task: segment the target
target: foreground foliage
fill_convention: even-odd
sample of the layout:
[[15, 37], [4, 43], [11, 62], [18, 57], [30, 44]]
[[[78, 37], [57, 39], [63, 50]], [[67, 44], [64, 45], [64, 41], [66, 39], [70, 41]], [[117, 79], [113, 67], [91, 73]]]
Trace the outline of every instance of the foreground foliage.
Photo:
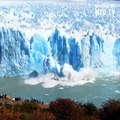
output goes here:
[[75, 100], [59, 98], [54, 101], [51, 101], [48, 105], [46, 104], [42, 104], [42, 103], [35, 100], [26, 100], [21, 102], [21, 101], [13, 103], [12, 102], [8, 104], [7, 102], [3, 103], [0, 104], [0, 120], [120, 120], [120, 100], [109, 100], [102, 104], [101, 108], [97, 108], [93, 103], [88, 103], [84, 104], [73, 101]]
[[102, 107], [99, 112], [99, 116], [101, 120], [120, 120], [120, 100], [108, 100], [110, 101], [106, 101], [102, 106]]
[[84, 113], [84, 109], [81, 104], [80, 104], [69, 99], [57, 99], [57, 100], [50, 103], [50, 107], [49, 107], [51, 112], [56, 116], [56, 120], [82, 120]]

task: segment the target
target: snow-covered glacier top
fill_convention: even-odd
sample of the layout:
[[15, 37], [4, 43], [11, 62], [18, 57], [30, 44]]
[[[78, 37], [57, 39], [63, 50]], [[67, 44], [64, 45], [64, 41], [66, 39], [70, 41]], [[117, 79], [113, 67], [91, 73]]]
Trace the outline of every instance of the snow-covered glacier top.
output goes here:
[[67, 76], [71, 79], [73, 79], [71, 75], [73, 73], [76, 75], [85, 68], [90, 69], [96, 70], [104, 74], [113, 73], [120, 70], [120, 29], [119, 25], [120, 21], [120, 8], [119, 4], [113, 2], [109, 3], [108, 2], [104, 3], [101, 2], [97, 3], [82, 2], [76, 4], [71, 1], [70, 3], [66, 2], [37, 2], [39, 1], [33, 2], [30, 1], [28, 2], [23, 1], [21, 2], [16, 1], [15, 4], [12, 0], [8, 5], [1, 4], [0, 9], [0, 76], [6, 76], [33, 75], [51, 73], [53, 73], [59, 77]]

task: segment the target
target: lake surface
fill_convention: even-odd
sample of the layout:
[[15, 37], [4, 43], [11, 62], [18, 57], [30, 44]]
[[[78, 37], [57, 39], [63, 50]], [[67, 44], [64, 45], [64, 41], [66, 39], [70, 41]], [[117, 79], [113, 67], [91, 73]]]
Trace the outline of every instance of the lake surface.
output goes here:
[[87, 83], [83, 85], [75, 86], [71, 87], [67, 86], [62, 87], [64, 86], [57, 85], [56, 87], [50, 88], [44, 88], [41, 84], [33, 85], [29, 85], [24, 83], [25, 78], [1, 78], [0, 81], [0, 94], [6, 94], [10, 95], [14, 97], [28, 98], [32, 99], [33, 98], [40, 100], [40, 101], [49, 102], [52, 100], [54, 100], [57, 98], [70, 98], [84, 103], [88, 102], [92, 102], [96, 105], [99, 106], [106, 100], [110, 98], [113, 99], [113, 98], [118, 99], [120, 99], [120, 76], [116, 76], [118, 77], [114, 77], [100, 78], [102, 79], [98, 78], [93, 82], [95, 83]]

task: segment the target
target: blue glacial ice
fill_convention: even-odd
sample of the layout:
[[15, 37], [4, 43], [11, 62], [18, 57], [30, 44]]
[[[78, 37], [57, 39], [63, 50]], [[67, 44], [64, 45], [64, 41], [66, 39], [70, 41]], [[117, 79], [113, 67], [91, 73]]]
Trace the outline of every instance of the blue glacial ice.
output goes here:
[[[78, 3], [80, 4], [69, 3], [69, 6], [65, 3], [60, 3], [62, 4], [60, 7], [59, 3], [49, 4], [42, 3], [36, 2], [27, 4], [27, 2], [23, 4], [16, 4], [16, 6], [11, 2], [10, 6], [4, 5], [0, 6], [0, 77], [17, 76], [26, 76], [31, 75], [35, 71], [40, 75], [51, 73], [59, 77], [65, 76], [67, 74], [71, 74], [69, 70], [73, 73], [77, 73], [86, 69], [97, 69], [101, 73], [106, 75], [111, 74], [115, 72], [120, 72], [120, 49], [119, 22], [120, 18], [118, 11], [120, 11], [120, 7], [116, 4], [110, 4], [104, 5], [99, 6], [99, 4], [87, 4], [87, 8], [86, 4]], [[103, 11], [97, 11], [99, 7], [103, 7], [99, 9], [108, 10], [108, 7], [112, 14], [107, 14], [106, 10], [106, 15], [101, 16]], [[99, 12], [101, 12], [99, 16], [98, 15]]]
[[[112, 69], [115, 68], [113, 69], [119, 70], [120, 64], [120, 40], [119, 38], [111, 42], [113, 44], [106, 46], [107, 42], [106, 40], [100, 36], [99, 36], [95, 33], [89, 34], [88, 32], [81, 40], [77, 41], [76, 38], [70, 37], [68, 38], [64, 36], [66, 35], [61, 35], [60, 31], [56, 28], [53, 33], [49, 36], [47, 40], [41, 35], [35, 34], [30, 38], [29, 42], [25, 40], [27, 39], [25, 35], [22, 31], [10, 29], [6, 29], [2, 27], [0, 31], [0, 72], [0, 76], [12, 76], [27, 75], [31, 73], [32, 71], [36, 70], [40, 74], [44, 74], [50, 72], [51, 72], [59, 76], [60, 76], [64, 75], [63, 71], [63, 67], [65, 63], [71, 66], [73, 70], [78, 71], [79, 71], [84, 68], [96, 68], [100, 69], [104, 72], [105, 67], [111, 68], [113, 65]], [[105, 59], [110, 58], [109, 54], [110, 52], [111, 50], [112, 61], [110, 62], [105, 61]], [[110, 46], [112, 48], [106, 49], [108, 48], [105, 48]], [[58, 68], [57, 66], [59, 66], [59, 70]]]

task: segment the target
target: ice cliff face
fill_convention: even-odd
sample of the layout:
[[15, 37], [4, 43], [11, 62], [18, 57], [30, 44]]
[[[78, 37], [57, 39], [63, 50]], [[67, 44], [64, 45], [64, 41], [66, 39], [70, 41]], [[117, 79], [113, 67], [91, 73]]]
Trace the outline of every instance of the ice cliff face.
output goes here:
[[119, 4], [111, 3], [107, 3], [105, 4], [101, 2], [101, 4], [93, 3], [80, 3], [56, 2], [29, 2], [24, 1], [18, 2], [12, 1], [0, 5], [0, 76], [9, 76], [30, 75], [35, 76], [33, 75], [43, 74], [51, 72], [59, 76], [63, 76], [67, 66], [68, 69], [72, 69], [75, 73], [82, 70], [82, 68], [97, 68], [101, 73], [108, 74], [108, 72], [112, 73], [114, 71], [120, 71], [120, 40], [119, 33], [120, 29], [119, 25], [120, 21], [120, 17], [119, 15], [120, 9]]
[[119, 69], [120, 69], [120, 38], [116, 39], [116, 40], [114, 44], [113, 53], [114, 57], [115, 55], [116, 68]]
[[[90, 34], [88, 33], [78, 40], [75, 39], [77, 38], [71, 37], [67, 38], [65, 35], [61, 35], [61, 32], [57, 29], [49, 36], [47, 40], [42, 35], [34, 34], [28, 41], [25, 35], [22, 31], [10, 29], [11, 28], [5, 29], [3, 26], [0, 30], [0, 76], [11, 76], [26, 75], [30, 74], [34, 70], [38, 71], [39, 74], [43, 74], [48, 72], [52, 72], [58, 75], [59, 76], [63, 76], [62, 69], [65, 63], [66, 64], [71, 65], [74, 70], [79, 71], [83, 68], [88, 67], [92, 68], [105, 69], [107, 66], [108, 70], [112, 65], [112, 68], [119, 70], [120, 64], [120, 40], [119, 38], [113, 41], [108, 45], [107, 40], [105, 40], [100, 36], [94, 33]], [[112, 62], [107, 61], [108, 59]], [[106, 48], [109, 47], [109, 49]], [[59, 65], [59, 70], [58, 68]]]
[[1, 70], [0, 75], [2, 76], [6, 75], [9, 76], [13, 75], [22, 74], [20, 73], [25, 71], [20, 71], [24, 68], [28, 67], [29, 58], [30, 58], [29, 48], [25, 41], [26, 38], [25, 37], [20, 31], [16, 31], [12, 29], [9, 29], [1, 28], [0, 33], [0, 63], [1, 67], [0, 72]]

